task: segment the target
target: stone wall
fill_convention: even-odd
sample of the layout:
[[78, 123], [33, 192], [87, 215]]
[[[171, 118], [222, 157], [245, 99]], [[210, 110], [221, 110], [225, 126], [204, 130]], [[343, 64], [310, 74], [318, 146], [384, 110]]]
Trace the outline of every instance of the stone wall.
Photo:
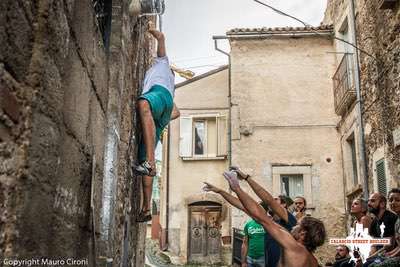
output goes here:
[[[376, 161], [381, 158], [385, 158], [387, 176], [389, 187], [398, 187], [400, 175], [400, 146], [394, 147], [393, 131], [400, 128], [400, 94], [399, 71], [400, 45], [400, 10], [398, 2], [392, 9], [381, 9], [379, 0], [368, 1], [367, 0], [355, 1], [356, 15], [356, 23], [357, 45], [365, 52], [359, 51], [361, 92], [363, 103], [363, 122], [365, 130], [366, 156], [368, 164], [369, 192], [377, 191], [376, 180]], [[324, 20], [325, 23], [338, 23], [351, 3], [347, 0], [329, 0]]]
[[[113, 258], [113, 266], [143, 266], [144, 252], [144, 228], [134, 223], [140, 197], [138, 180], [133, 178], [129, 166], [135, 158], [136, 123], [133, 105], [149, 59], [149, 43], [144, 34], [145, 19], [130, 18], [127, 13], [128, 1], [112, 0], [111, 46], [108, 50], [105, 45], [91, 0], [29, 1], [3, 0], [0, 5], [0, 200], [0, 257], [21, 259], [40, 258], [61, 259], [65, 258], [88, 259], [91, 266], [100, 266], [100, 257]], [[108, 235], [103, 235], [101, 216], [104, 212], [103, 201], [103, 187], [105, 175], [105, 148], [110, 146], [110, 140], [116, 141], [112, 169], [114, 186], [112, 207], [107, 211], [111, 217]], [[111, 134], [116, 136], [110, 139]]]
[[376, 163], [374, 159], [374, 155], [380, 147], [384, 147], [384, 156], [387, 166], [387, 177], [391, 177], [390, 184], [393, 187], [400, 187], [400, 146], [394, 147], [392, 132], [400, 127], [400, 81], [399, 77], [400, 67], [400, 11], [399, 4], [392, 10], [383, 10], [379, 8], [379, 0], [373, 1], [361, 1], [358, 5], [358, 13], [356, 21], [357, 25], [357, 36], [360, 47], [372, 56], [360, 52], [361, 84], [362, 96], [364, 101], [363, 112], [363, 118], [365, 127], [366, 149], [369, 171], [370, 191], [374, 190], [372, 179]]

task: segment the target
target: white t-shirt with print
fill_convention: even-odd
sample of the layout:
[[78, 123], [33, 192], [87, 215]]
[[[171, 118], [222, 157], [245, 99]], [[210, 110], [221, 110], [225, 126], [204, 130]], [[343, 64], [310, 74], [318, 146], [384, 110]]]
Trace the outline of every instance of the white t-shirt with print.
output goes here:
[[159, 85], [165, 87], [170, 93], [172, 97], [174, 97], [175, 85], [175, 78], [171, 70], [169, 63], [168, 56], [163, 56], [165, 57], [160, 57], [154, 58], [154, 62], [150, 69], [146, 72], [143, 85], [143, 94], [149, 91], [153, 85]]

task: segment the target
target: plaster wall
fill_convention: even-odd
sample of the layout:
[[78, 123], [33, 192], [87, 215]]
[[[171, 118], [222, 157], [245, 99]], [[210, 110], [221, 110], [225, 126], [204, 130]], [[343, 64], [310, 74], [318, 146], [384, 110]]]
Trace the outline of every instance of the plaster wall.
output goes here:
[[[225, 158], [204, 160], [182, 159], [179, 155], [180, 123], [179, 119], [171, 122], [169, 126], [169, 157], [168, 174], [163, 170], [163, 176], [161, 198], [165, 200], [166, 190], [169, 190], [169, 206], [162, 205], [161, 212], [161, 217], [166, 216], [166, 208], [169, 212], [168, 233], [168, 244], [169, 250], [179, 257], [183, 262], [187, 262], [188, 252], [188, 232], [189, 220], [188, 205], [200, 201], [212, 201], [222, 204], [221, 233], [222, 236], [230, 236], [230, 209], [228, 204], [224, 202], [222, 198], [212, 193], [206, 193], [202, 191], [203, 181], [208, 182], [226, 190], [228, 190], [227, 186], [222, 176], [223, 171], [227, 169], [229, 161]], [[228, 92], [228, 69], [224, 70], [177, 88], [174, 101], [180, 109], [181, 115], [183, 117], [190, 115], [212, 114], [229, 115]], [[166, 225], [166, 219], [160, 219], [163, 229]], [[166, 175], [169, 175], [169, 187], [165, 183]], [[166, 150], [166, 141], [162, 147]], [[209, 132], [209, 134], [216, 134], [216, 132]]]
[[[339, 119], [334, 111], [332, 83], [331, 78], [335, 70], [335, 55], [327, 52], [334, 50], [333, 41], [329, 38], [311, 37], [285, 38], [273, 37], [265, 39], [231, 39], [232, 85], [232, 138], [232, 164], [241, 166], [251, 174], [275, 196], [281, 193], [279, 174], [274, 176], [278, 166], [301, 171], [306, 167], [310, 170], [303, 172], [305, 198], [312, 204], [310, 212], [325, 223], [329, 236], [342, 236], [344, 232], [344, 189], [342, 183], [342, 160], [340, 150], [340, 135], [336, 128]], [[232, 211], [232, 226], [242, 228], [246, 218], [243, 214]], [[326, 244], [317, 255], [322, 258], [330, 252]]]

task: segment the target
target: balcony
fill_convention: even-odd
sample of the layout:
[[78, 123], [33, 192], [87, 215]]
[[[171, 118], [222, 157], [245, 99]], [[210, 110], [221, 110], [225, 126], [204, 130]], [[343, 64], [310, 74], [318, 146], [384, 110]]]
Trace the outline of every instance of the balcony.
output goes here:
[[379, 8], [382, 9], [393, 9], [395, 8], [397, 3], [398, 3], [398, 0], [380, 0], [379, 4]]
[[334, 95], [334, 100], [335, 110], [336, 114], [343, 116], [350, 106], [356, 99], [356, 93], [354, 84], [353, 59], [352, 54], [345, 54], [342, 59], [333, 77]]

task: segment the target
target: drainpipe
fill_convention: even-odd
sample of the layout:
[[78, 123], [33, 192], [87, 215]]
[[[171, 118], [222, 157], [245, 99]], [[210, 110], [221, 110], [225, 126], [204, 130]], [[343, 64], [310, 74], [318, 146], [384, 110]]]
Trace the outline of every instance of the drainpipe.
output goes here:
[[[367, 200], [369, 196], [368, 179], [368, 172], [366, 158], [365, 142], [364, 129], [362, 117], [362, 104], [363, 106], [360, 84], [360, 79], [359, 56], [358, 51], [355, 51], [354, 55], [355, 57], [355, 61], [354, 66], [355, 86], [357, 98], [356, 108], [357, 116], [357, 123], [359, 127], [358, 141], [358, 145], [360, 157], [360, 162], [361, 166], [363, 183], [362, 182], [363, 196]], [[356, 47], [357, 45], [357, 39], [356, 26], [355, 11], [354, 0], [350, 0], [350, 18], [351, 26], [353, 29], [353, 42]]]
[[160, 249], [164, 251], [168, 249], [169, 241], [168, 242], [169, 234], [169, 197], [170, 185], [169, 181], [170, 171], [170, 154], [169, 156], [170, 150], [170, 127], [168, 127], [167, 130], [167, 151], [165, 154], [167, 158], [165, 177], [166, 177], [166, 215], [165, 238], [165, 243], [163, 247]]
[[223, 40], [230, 39], [226, 36], [213, 36], [214, 43], [215, 49], [216, 51], [220, 52], [225, 55], [228, 56], [228, 92], [229, 110], [228, 131], [228, 165], [231, 166], [232, 164], [232, 143], [231, 139], [232, 135], [231, 112], [232, 103], [231, 100], [231, 59], [230, 54], [223, 50], [218, 47], [218, 40]]
[[[213, 36], [214, 44], [215, 46], [215, 50], [220, 52], [228, 57], [228, 92], [229, 110], [228, 131], [228, 165], [232, 167], [232, 125], [231, 121], [232, 117], [231, 118], [232, 113], [231, 88], [231, 58], [230, 54], [223, 50], [218, 47], [218, 40], [225, 40], [230, 39], [226, 36]], [[228, 225], [228, 229], [232, 229], [232, 218], [231, 209], [228, 209], [229, 213], [229, 217], [231, 218]], [[233, 239], [232, 241], [233, 233], [231, 233], [231, 244], [233, 244]]]

